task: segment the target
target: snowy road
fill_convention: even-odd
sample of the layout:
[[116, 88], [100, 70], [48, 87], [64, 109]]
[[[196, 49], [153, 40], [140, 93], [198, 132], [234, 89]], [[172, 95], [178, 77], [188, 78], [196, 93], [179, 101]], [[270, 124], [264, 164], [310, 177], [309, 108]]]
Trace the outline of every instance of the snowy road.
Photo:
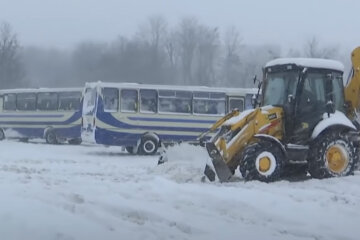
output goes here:
[[157, 157], [147, 157], [131, 156], [114, 147], [90, 146], [49, 145], [38, 143], [21, 143], [3, 140], [0, 144], [0, 240], [63, 240], [82, 239], [86, 240], [153, 239], [268, 239], [360, 239], [360, 173], [356, 172], [355, 176], [323, 180], [310, 180], [295, 182], [282, 181], [270, 184], [255, 182], [245, 183], [241, 181], [225, 184], [201, 182], [201, 162], [197, 161], [193, 168], [189, 161], [203, 157], [204, 153], [190, 147], [185, 152], [189, 155], [184, 162], [172, 162], [165, 166], [156, 166]]

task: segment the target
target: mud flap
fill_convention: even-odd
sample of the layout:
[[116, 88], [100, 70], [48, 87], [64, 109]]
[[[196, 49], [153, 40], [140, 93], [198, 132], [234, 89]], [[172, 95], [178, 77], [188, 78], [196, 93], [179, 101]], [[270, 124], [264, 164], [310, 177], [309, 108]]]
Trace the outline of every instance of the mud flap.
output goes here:
[[[227, 182], [231, 179], [232, 175], [232, 173], [229, 168], [226, 164], [221, 155], [219, 151], [213, 142], [209, 142], [207, 143], [206, 144], [206, 148], [211, 159], [217, 176], [220, 182]], [[208, 178], [210, 181], [214, 181], [215, 179], [213, 170], [208, 166], [206, 166], [204, 173]]]

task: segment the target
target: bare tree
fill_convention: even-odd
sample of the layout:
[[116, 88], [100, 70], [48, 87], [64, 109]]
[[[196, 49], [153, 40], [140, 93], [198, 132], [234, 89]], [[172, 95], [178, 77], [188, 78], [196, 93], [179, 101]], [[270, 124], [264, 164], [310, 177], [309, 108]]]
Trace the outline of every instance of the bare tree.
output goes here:
[[196, 63], [197, 83], [201, 85], [214, 85], [216, 77], [215, 70], [215, 63], [217, 59], [218, 55], [217, 49], [220, 44], [219, 41], [219, 37], [218, 28], [213, 28], [205, 26], [199, 26], [198, 35], [198, 49], [196, 57]]
[[148, 73], [150, 78], [157, 79], [161, 78], [161, 73], [162, 69], [165, 59], [165, 44], [167, 33], [167, 22], [164, 17], [159, 15], [155, 15], [148, 18], [145, 24], [140, 25], [137, 35], [139, 41], [145, 44], [144, 48], [144, 52], [148, 51], [150, 55], [149, 67], [152, 71]]
[[319, 47], [319, 43], [318, 39], [314, 36], [306, 42], [304, 46], [304, 55], [305, 57], [314, 58], [336, 58], [338, 54], [338, 48], [336, 47], [329, 46], [321, 48]]
[[193, 82], [192, 71], [192, 66], [194, 58], [195, 52], [198, 42], [198, 22], [196, 18], [190, 17], [192, 18], [185, 18], [181, 21], [178, 29], [176, 32], [176, 37], [178, 41], [179, 55], [181, 60], [182, 68], [182, 76], [184, 84], [189, 84]]
[[15, 33], [13, 33], [12, 29], [9, 23], [3, 22], [0, 26], [0, 88], [8, 88], [17, 87], [21, 86], [24, 75], [24, 68], [20, 60], [19, 54], [20, 48], [19, 43], [17, 37]]
[[244, 79], [240, 79], [241, 71], [240, 52], [239, 54], [241, 44], [242, 42], [242, 38], [238, 30], [233, 26], [227, 29], [225, 33], [224, 38], [225, 58], [223, 64], [223, 69], [224, 75], [226, 82], [233, 85], [235, 83], [239, 83], [240, 87], [241, 86], [245, 85], [244, 84], [242, 80]]

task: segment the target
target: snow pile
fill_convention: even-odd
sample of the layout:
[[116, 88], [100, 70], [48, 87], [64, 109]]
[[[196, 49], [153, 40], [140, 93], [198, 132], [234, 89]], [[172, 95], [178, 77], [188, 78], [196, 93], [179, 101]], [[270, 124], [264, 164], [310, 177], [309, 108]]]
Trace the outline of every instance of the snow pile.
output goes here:
[[293, 64], [304, 67], [316, 68], [331, 69], [337, 70], [343, 72], [344, 70], [344, 66], [341, 62], [333, 60], [326, 59], [312, 58], [280, 58], [272, 60], [266, 64], [265, 68], [280, 65]]
[[201, 180], [204, 175], [204, 171], [206, 164], [209, 160], [208, 153], [204, 147], [191, 145], [187, 143], [182, 143], [167, 148], [166, 154], [168, 161], [156, 167], [155, 173], [164, 175], [168, 178], [173, 180], [177, 182], [196, 182]]
[[[205, 184], [198, 181], [202, 173], [202, 157], [207, 157], [206, 150], [199, 147], [183, 145], [169, 149], [169, 162], [161, 166], [156, 165], [158, 156], [136, 156], [121, 151], [119, 147], [105, 147], [97, 145], [76, 146], [64, 145], [54, 145], [0, 141], [0, 240], [97, 240], [101, 239], [112, 240], [126, 239], [151, 240], [183, 240], [256, 239], [299, 240], [319, 239], [324, 240], [358, 240], [360, 235], [359, 221], [360, 217], [360, 172], [355, 172], [355, 176], [319, 180], [313, 179], [295, 182], [281, 181], [269, 184], [256, 181], [246, 182], [241, 181], [222, 184]], [[176, 173], [183, 177], [182, 183], [174, 181]], [[155, 174], [154, 169], [160, 170], [163, 175]], [[192, 176], [185, 171], [194, 171]]]

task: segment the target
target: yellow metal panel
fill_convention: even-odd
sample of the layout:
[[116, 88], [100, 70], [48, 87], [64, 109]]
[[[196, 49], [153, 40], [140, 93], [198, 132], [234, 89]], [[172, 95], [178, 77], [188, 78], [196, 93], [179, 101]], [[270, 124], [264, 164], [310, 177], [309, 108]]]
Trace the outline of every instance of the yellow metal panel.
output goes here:
[[355, 116], [355, 110], [359, 111], [360, 99], [360, 47], [359, 47], [355, 49], [354, 49], [351, 55], [352, 66], [353, 74], [350, 80], [344, 90], [345, 90], [345, 101], [351, 103], [350, 110], [348, 113], [348, 117], [353, 120]]

